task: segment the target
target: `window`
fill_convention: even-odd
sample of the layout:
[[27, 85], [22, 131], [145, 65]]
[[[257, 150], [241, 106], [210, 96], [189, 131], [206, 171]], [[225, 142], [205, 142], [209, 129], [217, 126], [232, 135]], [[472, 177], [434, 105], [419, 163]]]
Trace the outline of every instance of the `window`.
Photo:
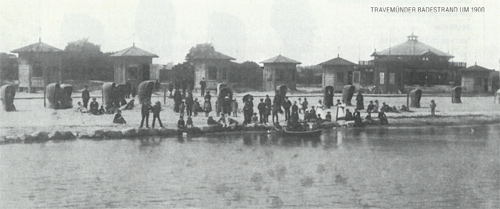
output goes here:
[[34, 64], [33, 62], [32, 77], [42, 77], [43, 75], [43, 70], [40, 62], [35, 62]]
[[226, 80], [227, 78], [227, 72], [226, 68], [222, 68], [221, 73], [222, 75], [221, 76], [223, 80]]
[[353, 83], [360, 83], [360, 72], [358, 71], [354, 71], [353, 74]]
[[384, 72], [380, 72], [379, 75], [380, 80], [380, 84], [384, 84], [385, 82], [385, 73]]
[[478, 77], [476, 77], [475, 80], [475, 85], [477, 86], [481, 86], [482, 84], [482, 78]]
[[217, 80], [217, 68], [213, 66], [210, 66], [208, 69], [208, 74], [207, 78], [208, 76], [207, 80]]
[[390, 85], [395, 84], [395, 73], [389, 73], [389, 84], [392, 84]]
[[284, 79], [284, 74], [283, 69], [276, 69], [276, 81], [283, 81]]
[[344, 73], [343, 72], [339, 72], [337, 73], [337, 77], [336, 81], [342, 83], [344, 82]]

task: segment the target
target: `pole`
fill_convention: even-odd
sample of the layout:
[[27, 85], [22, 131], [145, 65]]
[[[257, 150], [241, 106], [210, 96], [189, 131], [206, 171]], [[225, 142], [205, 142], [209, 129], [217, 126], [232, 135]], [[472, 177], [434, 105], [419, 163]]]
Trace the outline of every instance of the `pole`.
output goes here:
[[44, 90], [44, 109], [46, 106], [46, 87]]
[[166, 88], [164, 88], [164, 104], [166, 104]]
[[407, 93], [407, 108], [409, 108], [409, 94], [411, 93]]
[[336, 114], [336, 120], [334, 121], [338, 121], [338, 112], [339, 106], [335, 106], [337, 107]]

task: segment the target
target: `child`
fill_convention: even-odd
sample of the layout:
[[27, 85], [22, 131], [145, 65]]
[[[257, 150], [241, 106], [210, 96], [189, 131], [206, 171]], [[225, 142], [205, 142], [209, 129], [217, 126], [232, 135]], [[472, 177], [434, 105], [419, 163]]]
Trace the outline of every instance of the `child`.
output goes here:
[[437, 105], [436, 104], [434, 100], [431, 100], [430, 109], [431, 107], [431, 115], [434, 116], [435, 116], [435, 109]]
[[258, 118], [257, 113], [253, 113], [252, 122], [257, 125], [259, 123], [259, 119]]
[[191, 128], [195, 126], [193, 126], [193, 121], [191, 117], [189, 116], [187, 117], [186, 126], [187, 128]]

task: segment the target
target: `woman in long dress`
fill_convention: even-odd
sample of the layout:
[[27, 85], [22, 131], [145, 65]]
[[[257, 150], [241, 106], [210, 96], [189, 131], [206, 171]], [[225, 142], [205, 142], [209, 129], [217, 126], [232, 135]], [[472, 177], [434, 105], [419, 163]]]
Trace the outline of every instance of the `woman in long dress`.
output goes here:
[[203, 109], [205, 113], [205, 114], [207, 118], [209, 114], [212, 110], [211, 101], [210, 103], [211, 98], [210, 91], [207, 91], [207, 92], [204, 98], [205, 98], [204, 107]]

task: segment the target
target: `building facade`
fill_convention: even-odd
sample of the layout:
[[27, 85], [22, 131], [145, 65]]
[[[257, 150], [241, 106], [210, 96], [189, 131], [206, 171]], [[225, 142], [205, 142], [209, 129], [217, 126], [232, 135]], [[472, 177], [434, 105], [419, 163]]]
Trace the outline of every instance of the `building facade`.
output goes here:
[[374, 58], [373, 62], [374, 72], [374, 83], [377, 91], [381, 93], [393, 93], [404, 92], [404, 85], [424, 85], [428, 86], [437, 85], [459, 85], [460, 78], [458, 70], [467, 66], [462, 62], [450, 62], [450, 59], [454, 56], [418, 41], [418, 36], [411, 34], [406, 42], [402, 43], [379, 52], [375, 51], [372, 55]]
[[493, 85], [492, 76], [494, 70], [488, 69], [476, 64], [475, 65], [465, 68], [460, 69], [459, 71], [461, 75], [461, 84], [463, 92], [493, 92], [492, 83]]
[[341, 91], [344, 85], [354, 85], [358, 88], [360, 88], [362, 82], [361, 78], [363, 77], [361, 75], [364, 71], [363, 72], [359, 70], [356, 64], [345, 59], [339, 57], [339, 54], [337, 57], [319, 64], [322, 68], [323, 71], [322, 76], [322, 86], [323, 90], [326, 86], [333, 86], [336, 91]]
[[206, 89], [210, 89], [213, 90], [217, 89], [217, 85], [220, 83], [224, 83], [229, 84], [230, 80], [231, 60], [235, 60], [235, 58], [229, 56], [216, 51], [208, 52], [207, 53], [198, 55], [192, 58], [192, 63], [194, 67], [194, 79], [195, 77], [194, 84], [195, 90], [200, 88], [199, 82], [204, 78], [206, 82]]
[[151, 73], [152, 67], [151, 66], [153, 58], [157, 58], [157, 55], [146, 51], [135, 46], [135, 43], [133, 46], [122, 50], [111, 55], [110, 55], [113, 61], [114, 75], [114, 82], [117, 84], [123, 84], [129, 81], [132, 85], [137, 86], [143, 81], [147, 80], [151, 80], [155, 75], [154, 69]]
[[297, 77], [297, 65], [302, 63], [299, 62], [281, 55], [277, 56], [260, 62], [264, 64], [263, 75], [263, 91], [272, 91], [276, 90], [276, 86], [285, 85], [290, 89], [296, 89]]
[[17, 49], [13, 50], [12, 53], [18, 53], [18, 66], [19, 88], [20, 92], [26, 89], [29, 92], [33, 92], [36, 90], [42, 90], [50, 83], [56, 82], [61, 83], [61, 76], [62, 50], [44, 43], [39, 40], [39, 42]]

